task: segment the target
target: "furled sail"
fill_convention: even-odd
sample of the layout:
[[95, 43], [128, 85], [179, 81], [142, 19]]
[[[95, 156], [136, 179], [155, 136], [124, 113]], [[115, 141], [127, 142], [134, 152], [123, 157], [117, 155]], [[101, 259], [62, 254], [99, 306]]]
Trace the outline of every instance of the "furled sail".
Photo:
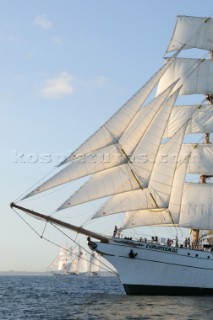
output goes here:
[[[213, 84], [212, 80], [213, 76], [213, 60], [202, 60], [190, 58], [177, 58], [171, 66], [169, 67], [161, 78], [157, 91], [158, 95], [168, 87], [168, 85], [172, 83], [178, 79], [180, 79], [180, 83], [177, 84], [182, 86], [179, 95], [200, 94], [204, 94], [206, 95], [213, 92]], [[173, 90], [177, 89], [175, 87]]]
[[177, 16], [176, 26], [171, 40], [167, 49], [167, 52], [172, 52], [170, 51], [178, 50], [184, 46], [184, 49], [197, 48], [211, 51], [213, 48], [213, 19], [209, 18], [204, 18], [188, 16]]
[[158, 82], [164, 73], [167, 69], [173, 62], [176, 55], [176, 53], [172, 59], [162, 66], [137, 93], [130, 99], [99, 129], [88, 139], [78, 148], [59, 165], [61, 165], [82, 156], [109, 145], [117, 142], [123, 133], [127, 128], [140, 108], [143, 104]]
[[171, 137], [185, 122], [188, 118], [191, 118], [188, 125], [186, 130], [186, 134], [197, 133], [201, 133], [205, 132], [206, 133], [213, 132], [213, 105], [185, 105], [181, 106], [175, 106], [172, 111], [168, 124], [166, 131], [165, 129], [164, 137]]

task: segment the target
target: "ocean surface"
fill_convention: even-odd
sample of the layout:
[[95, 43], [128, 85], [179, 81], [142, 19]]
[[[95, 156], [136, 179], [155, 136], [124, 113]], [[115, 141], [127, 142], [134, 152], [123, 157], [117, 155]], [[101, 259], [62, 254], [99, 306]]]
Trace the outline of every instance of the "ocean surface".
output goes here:
[[150, 319], [165, 320], [191, 320], [195, 319], [204, 320], [213, 320], [213, 297], [180, 297], [150, 296], [126, 296], [118, 277], [94, 277], [72, 276], [10, 276], [4, 275], [0, 277], [0, 320], [18, 320], [22, 319], [39, 320], [74, 320], [78, 319], [93, 320], [141, 319], [146, 320]]

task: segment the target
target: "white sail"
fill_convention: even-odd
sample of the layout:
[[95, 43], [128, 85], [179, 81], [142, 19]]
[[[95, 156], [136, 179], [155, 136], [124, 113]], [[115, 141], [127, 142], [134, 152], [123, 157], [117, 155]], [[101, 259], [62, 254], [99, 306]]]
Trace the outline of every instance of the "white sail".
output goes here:
[[[89, 176], [88, 181], [58, 208], [63, 209], [105, 197], [109, 197], [105, 203], [92, 218], [98, 218], [121, 213], [125, 221], [123, 227], [115, 226], [113, 236], [106, 236], [94, 231], [64, 221], [65, 217], [60, 220], [23, 207], [17, 204], [11, 203], [11, 208], [15, 208], [47, 222], [61, 226], [86, 235], [90, 249], [97, 252], [114, 266], [118, 272], [127, 294], [181, 294], [213, 294], [213, 281], [210, 274], [213, 269], [212, 251], [213, 237], [209, 238], [209, 230], [213, 232], [213, 164], [213, 148], [211, 142], [213, 127], [213, 19], [179, 16], [168, 51], [176, 51], [175, 55], [167, 60], [164, 66], [108, 121], [62, 163], [67, 165], [62, 170], [28, 194], [26, 198], [74, 180]], [[98, 262], [92, 264], [92, 257], [88, 262], [85, 251], [78, 246], [71, 264], [70, 272], [76, 274], [97, 272], [99, 268]], [[181, 49], [198, 48], [210, 51], [210, 60], [190, 58], [176, 58]], [[177, 242], [159, 242], [153, 236], [153, 226], [160, 226], [159, 233], [164, 232], [161, 227], [171, 228], [165, 238], [172, 236]], [[138, 240], [138, 234], [129, 238], [120, 230], [144, 226], [148, 241]], [[144, 106], [145, 100], [158, 83], [158, 88], [154, 99]], [[60, 272], [64, 269], [67, 261], [62, 254], [58, 265]], [[182, 95], [194, 95], [192, 100], [199, 99], [198, 105], [188, 105], [189, 98]], [[183, 100], [183, 105], [174, 106], [177, 96], [179, 104]], [[189, 229], [192, 229], [192, 236], [188, 237]], [[184, 234], [182, 228], [188, 228]], [[203, 99], [198, 94], [205, 94]], [[151, 232], [148, 236], [148, 225]], [[203, 229], [205, 237], [201, 235]]]
[[[180, 83], [182, 87], [179, 94], [181, 95], [198, 94], [208, 94], [213, 92], [213, 84], [212, 80], [213, 76], [213, 60], [202, 60], [190, 58], [177, 58], [164, 74], [161, 79], [157, 90], [157, 94], [159, 94], [167, 88], [169, 84], [171, 84], [175, 81], [180, 78]], [[173, 90], [177, 89], [175, 87]]]
[[135, 173], [141, 178], [142, 182], [142, 187], [147, 187], [149, 182], [153, 167], [156, 160], [157, 155], [163, 135], [171, 113], [172, 108], [176, 100], [180, 87], [175, 93], [168, 98], [164, 103], [143, 136], [137, 147], [134, 151], [130, 159], [133, 165]]
[[175, 170], [177, 162], [175, 157], [175, 162], [173, 158], [169, 161], [168, 156], [175, 154], [176, 158], [179, 154], [182, 142], [186, 127], [187, 123], [179, 131], [179, 132], [172, 137], [161, 149], [161, 153], [157, 157], [150, 180], [148, 188], [143, 190], [139, 190], [131, 191], [116, 195], [112, 196], [100, 209], [93, 218], [95, 218], [121, 212], [130, 211], [149, 209], [156, 208], [167, 208], [169, 203]]
[[182, 159], [177, 165], [173, 182], [172, 187], [171, 195], [168, 207], [166, 208], [160, 208], [149, 210], [139, 210], [134, 212], [128, 212], [125, 216], [125, 220], [124, 224], [122, 228], [125, 229], [133, 227], [145, 226], [152, 225], [174, 225], [179, 223], [180, 211], [185, 180], [189, 159], [191, 154], [193, 150], [193, 146], [189, 145], [187, 149], [183, 151], [181, 150], [182, 155]]
[[88, 266], [87, 255], [86, 251], [82, 248], [79, 247], [78, 264], [78, 274], [83, 274], [87, 272], [88, 270]]
[[94, 251], [93, 251], [90, 256], [90, 266], [89, 271], [90, 275], [98, 274], [96, 275], [98, 275], [100, 271], [100, 258], [98, 254]]
[[53, 272], [53, 274], [67, 274], [68, 271], [71, 265], [72, 257], [72, 252], [71, 254], [72, 248], [66, 249], [61, 247], [58, 255], [48, 268], [47, 270], [51, 272]]
[[65, 249], [61, 248], [60, 251], [59, 256], [58, 267], [58, 271], [60, 271], [64, 270], [67, 262], [66, 256], [66, 252]]
[[185, 105], [183, 106], [177, 106], [173, 108], [172, 113], [169, 120], [167, 128], [164, 134], [164, 137], [170, 137], [184, 124], [187, 119], [191, 117], [191, 120], [190, 120], [186, 130], [186, 134], [197, 133], [201, 133], [205, 132], [206, 133], [213, 132], [213, 105], [203, 105], [199, 106], [193, 105]]
[[69, 273], [76, 274], [78, 273], [78, 249], [77, 247], [73, 249], [73, 253], [71, 265], [69, 272]]
[[167, 52], [172, 52], [170, 51], [178, 50], [184, 46], [184, 49], [197, 48], [211, 51], [213, 48], [213, 19], [188, 16], [178, 16], [175, 29], [170, 43], [167, 49]]
[[[166, 97], [172, 89], [175, 84], [173, 84], [161, 95], [154, 99], [154, 103], [152, 102], [141, 110], [146, 112], [140, 112], [138, 117], [131, 130], [130, 136], [136, 136], [140, 131], [140, 136], [132, 142], [132, 149], [138, 142], [139, 138], [145, 136], [134, 151], [130, 160], [126, 159], [126, 165], [122, 165], [108, 170], [104, 172], [99, 172], [87, 182], [59, 208], [59, 210], [67, 208], [74, 205], [111, 195], [120, 193], [132, 190], [139, 189], [147, 184], [147, 181], [151, 174], [153, 163], [149, 162], [145, 164], [138, 161], [141, 155], [141, 152], [148, 152], [145, 154], [151, 154], [151, 157], [155, 159], [165, 128], [167, 122], [178, 93], [177, 91], [162, 104]], [[130, 150], [125, 142], [128, 136], [125, 132], [125, 139], [122, 140], [123, 144], [120, 149], [129, 154]], [[140, 174], [142, 169], [144, 174]]]
[[182, 227], [198, 229], [213, 229], [212, 207], [213, 201], [213, 184], [202, 184], [182, 183], [184, 182], [186, 162], [183, 162], [181, 170], [178, 175], [177, 179], [175, 179], [176, 183], [176, 187], [174, 186], [169, 205], [169, 208], [164, 210], [163, 209], [149, 210], [150, 211], [141, 210], [134, 212], [128, 212], [123, 228], [127, 229], [133, 227], [152, 225], [178, 225]]
[[140, 185], [132, 172], [130, 168], [127, 164], [123, 164], [123, 165], [100, 172], [94, 175], [81, 187], [68, 199], [67, 199], [65, 203], [60, 206], [58, 210], [62, 210], [72, 206], [90, 201], [118, 193], [122, 193], [131, 190], [140, 189]]
[[[212, 162], [213, 158], [213, 145], [211, 144], [194, 144], [194, 148], [192, 150], [189, 161], [188, 166], [187, 172], [192, 174], [209, 175], [213, 175], [213, 166]], [[192, 147], [190, 146], [192, 145], [183, 145], [182, 151], [180, 155], [180, 157], [184, 157], [184, 155], [188, 153], [187, 149]]]
[[[128, 149], [128, 145], [123, 142], [122, 149], [120, 146], [120, 142], [117, 144], [113, 144], [107, 147], [98, 150], [79, 159], [73, 161], [55, 175], [32, 191], [23, 198], [24, 199], [45, 191], [60, 185], [91, 174], [106, 170], [127, 162], [126, 151]], [[136, 136], [136, 130], [138, 135], [138, 140], [144, 134], [153, 118], [156, 114], [164, 101], [176, 83], [174, 83], [167, 88], [156, 98], [149, 104], [143, 108], [140, 113], [140, 122], [137, 122], [137, 126], [134, 126], [134, 133]], [[135, 144], [132, 144], [133, 150], [138, 142], [135, 141]], [[141, 119], [145, 120], [142, 126], [141, 124]]]
[[169, 209], [170, 217], [171, 219], [174, 224], [178, 224], [179, 222], [180, 212], [181, 206], [184, 187], [185, 180], [188, 168], [188, 164], [190, 160], [190, 157], [192, 153], [194, 148], [191, 144], [184, 153], [184, 156], [182, 150], [184, 149], [183, 145], [181, 150], [182, 156], [180, 162], [177, 163], [176, 169], [175, 173], [172, 187], [171, 196], [169, 202], [168, 211]]
[[74, 161], [69, 164], [55, 175], [41, 185], [37, 187], [23, 198], [24, 199], [45, 191], [55, 187], [74, 180], [88, 175], [114, 167], [125, 162], [126, 158], [121, 152], [119, 147], [115, 144], [101, 149], [97, 152], [92, 153], [81, 159]]
[[109, 145], [117, 142], [123, 133], [127, 128], [140, 108], [154, 88], [161, 77], [169, 66], [173, 62], [172, 58], [171, 61], [169, 61], [159, 69], [141, 89], [125, 104], [99, 129], [88, 139], [78, 148], [66, 159], [61, 163], [61, 165], [82, 156]]
[[163, 145], [158, 154], [152, 173], [148, 186], [153, 195], [158, 203], [158, 207], [162, 207], [164, 208], [168, 206], [169, 201], [175, 173], [177, 164], [177, 159], [179, 155], [181, 148], [183, 139], [188, 121], [187, 121], [183, 127], [164, 145]]
[[167, 105], [172, 104], [166, 101], [165, 101], [168, 96], [176, 85], [178, 81], [176, 81], [169, 86], [159, 95], [148, 104], [139, 111], [134, 119], [130, 125], [127, 129], [123, 134], [119, 141], [119, 144], [124, 151], [127, 156], [131, 156], [136, 147], [145, 133], [146, 133], [149, 126], [152, 122], [163, 103]]
[[148, 189], [131, 191], [120, 194], [115, 195], [110, 198], [98, 211], [94, 216], [93, 219], [122, 212], [139, 210], [140, 209], [149, 209], [156, 208], [157, 206], [155, 200], [150, 192], [148, 188], [146, 188]]
[[151, 226], [170, 225], [174, 225], [172, 217], [171, 219], [171, 214], [168, 209], [161, 208], [161, 209], [142, 210], [134, 211], [127, 212], [125, 215], [125, 220], [122, 226], [122, 229], [126, 229], [144, 226]]
[[181, 208], [179, 226], [196, 229], [205, 229], [203, 230], [213, 229], [213, 216], [212, 212], [213, 202], [213, 184], [198, 184], [186, 183], [184, 189]]

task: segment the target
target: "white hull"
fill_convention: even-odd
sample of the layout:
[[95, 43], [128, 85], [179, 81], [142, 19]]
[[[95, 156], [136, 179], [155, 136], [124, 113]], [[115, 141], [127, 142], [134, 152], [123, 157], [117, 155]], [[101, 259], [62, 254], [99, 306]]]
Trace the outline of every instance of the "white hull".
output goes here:
[[[143, 242], [138, 242], [122, 239], [108, 241], [108, 243], [97, 242], [93, 245], [98, 246], [94, 249], [111, 263], [117, 270], [127, 294], [146, 294], [159, 295], [157, 294], [170, 295], [192, 295], [213, 294], [213, 255], [211, 252], [187, 249], [183, 248], [177, 248]], [[130, 249], [138, 255], [134, 258], [130, 258], [129, 255]]]

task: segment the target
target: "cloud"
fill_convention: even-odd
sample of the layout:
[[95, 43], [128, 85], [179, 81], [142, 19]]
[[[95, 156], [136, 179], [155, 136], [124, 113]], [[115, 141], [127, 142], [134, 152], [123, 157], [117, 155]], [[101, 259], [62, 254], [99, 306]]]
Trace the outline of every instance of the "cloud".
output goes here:
[[44, 29], [52, 29], [53, 25], [51, 21], [45, 16], [47, 15], [38, 15], [35, 19], [34, 21], [35, 25], [36, 25], [41, 28]]
[[73, 76], [66, 72], [61, 72], [60, 74], [51, 79], [48, 79], [44, 85], [40, 92], [42, 96], [49, 98], [62, 98], [68, 95], [70, 95], [74, 94], [75, 90], [71, 82], [73, 81]]
[[83, 87], [92, 88], [90, 87], [97, 88], [110, 88], [112, 87], [110, 83], [109, 82], [108, 78], [107, 78], [104, 76], [100, 75], [100, 76], [93, 77], [85, 79], [81, 79], [81, 84]]
[[97, 86], [103, 87], [107, 87], [109, 86], [108, 79], [104, 76], [97, 76], [94, 80], [94, 84]]
[[0, 35], [0, 41], [13, 42], [11, 43], [20, 44], [22, 42], [21, 39], [15, 36], [11, 35]]
[[63, 44], [64, 41], [62, 37], [57, 36], [53, 36], [52, 39], [52, 40], [55, 44], [59, 44], [57, 45]]

